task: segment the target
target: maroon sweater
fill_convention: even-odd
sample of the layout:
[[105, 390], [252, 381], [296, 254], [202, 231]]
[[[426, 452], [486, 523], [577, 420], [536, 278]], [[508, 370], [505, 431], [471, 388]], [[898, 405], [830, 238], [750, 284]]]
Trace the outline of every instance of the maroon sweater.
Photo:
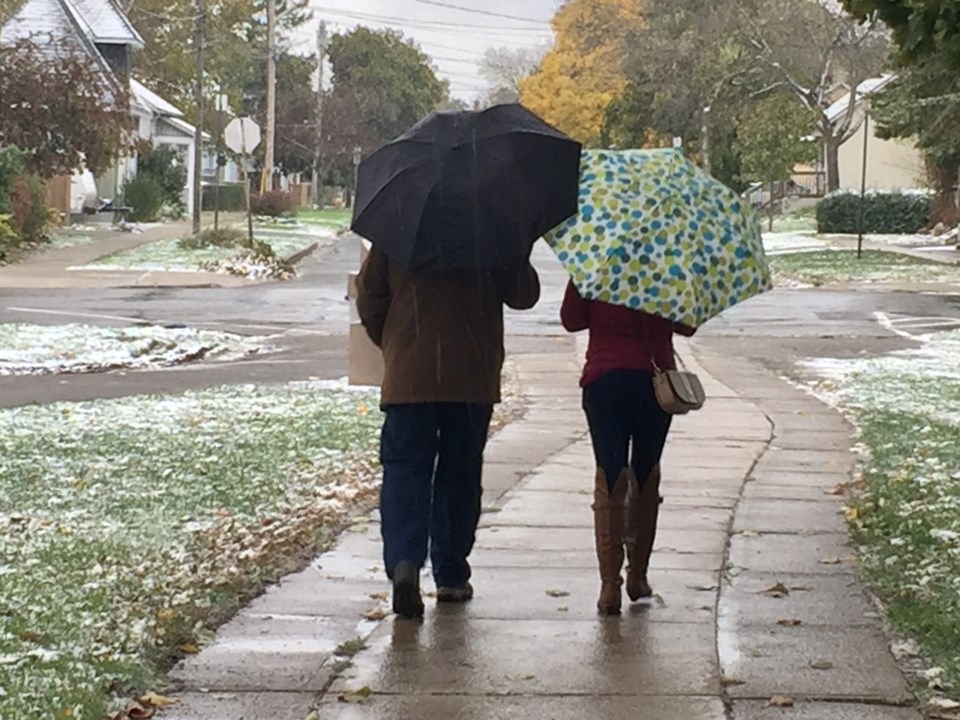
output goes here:
[[598, 301], [584, 300], [571, 282], [567, 286], [561, 311], [561, 318], [564, 328], [572, 333], [589, 329], [589, 345], [580, 385], [584, 387], [596, 381], [605, 374], [614, 370], [636, 370], [652, 372], [654, 360], [661, 370], [676, 368], [672, 337], [674, 332], [689, 336], [695, 331], [668, 320], [624, 307]]

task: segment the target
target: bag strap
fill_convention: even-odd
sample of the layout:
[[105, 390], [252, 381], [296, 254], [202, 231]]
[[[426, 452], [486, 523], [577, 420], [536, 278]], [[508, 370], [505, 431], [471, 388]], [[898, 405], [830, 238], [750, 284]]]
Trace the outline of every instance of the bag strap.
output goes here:
[[[644, 315], [656, 316], [636, 310], [632, 311], [636, 313], [633, 317], [633, 324], [638, 327], [646, 349], [649, 354], [649, 361], [655, 374], [659, 374], [665, 372], [659, 367], [651, 347], [650, 338]], [[672, 337], [673, 333], [673, 324], [671, 321], [671, 333], [670, 342], [671, 354], [681, 368], [685, 371], [688, 371], [682, 358], [676, 350]]]

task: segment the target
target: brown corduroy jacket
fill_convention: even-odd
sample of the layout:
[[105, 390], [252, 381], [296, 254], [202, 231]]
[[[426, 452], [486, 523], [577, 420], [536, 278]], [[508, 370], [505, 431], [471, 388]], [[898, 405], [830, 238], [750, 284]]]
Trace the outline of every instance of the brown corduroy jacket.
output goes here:
[[365, 262], [357, 279], [357, 305], [361, 320], [370, 338], [383, 352], [385, 371], [381, 392], [382, 406], [424, 403], [465, 403], [491, 405], [500, 402], [500, 384], [504, 353], [503, 305], [520, 310], [531, 309], [540, 298], [539, 277], [528, 261], [509, 268], [481, 271], [459, 270], [441, 271], [412, 275], [393, 264], [374, 248]]

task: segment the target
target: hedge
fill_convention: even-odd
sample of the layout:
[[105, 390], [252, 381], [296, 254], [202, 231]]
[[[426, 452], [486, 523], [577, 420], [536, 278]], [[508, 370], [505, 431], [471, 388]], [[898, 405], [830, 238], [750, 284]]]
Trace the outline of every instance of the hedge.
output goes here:
[[[243, 184], [221, 184], [219, 190], [219, 209], [222, 211], [242, 211], [246, 209], [246, 202], [245, 189]], [[216, 188], [212, 185], [205, 185], [202, 189], [202, 210], [215, 210]]]
[[[917, 192], [870, 192], [863, 197], [863, 232], [873, 234], [913, 234], [930, 225], [934, 203], [930, 195]], [[854, 234], [860, 232], [861, 208], [861, 195], [850, 192], [839, 192], [827, 196], [817, 207], [818, 231], [823, 234]]]

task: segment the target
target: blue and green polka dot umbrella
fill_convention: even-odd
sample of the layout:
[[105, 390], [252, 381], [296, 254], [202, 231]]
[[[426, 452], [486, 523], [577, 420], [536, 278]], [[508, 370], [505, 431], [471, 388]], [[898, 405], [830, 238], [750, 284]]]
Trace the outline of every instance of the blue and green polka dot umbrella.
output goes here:
[[582, 297], [637, 309], [695, 328], [739, 302], [770, 289], [771, 279], [763, 249], [759, 219], [735, 192], [694, 165], [677, 149], [583, 152], [581, 166], [579, 213], [547, 234], [546, 239], [568, 271]]

